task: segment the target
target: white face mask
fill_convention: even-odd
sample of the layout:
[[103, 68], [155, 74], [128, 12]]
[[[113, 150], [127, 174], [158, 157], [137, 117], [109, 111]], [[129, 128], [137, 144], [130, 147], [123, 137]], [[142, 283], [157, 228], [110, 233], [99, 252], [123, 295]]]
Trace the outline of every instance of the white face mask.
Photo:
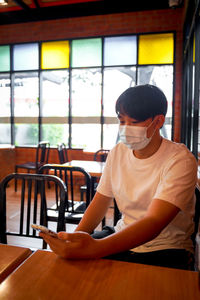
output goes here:
[[129, 148], [133, 150], [139, 150], [144, 148], [148, 145], [151, 140], [153, 135], [149, 138], [147, 138], [147, 130], [150, 126], [152, 123], [147, 127], [134, 126], [124, 125], [120, 125], [119, 128], [119, 132], [120, 140]]

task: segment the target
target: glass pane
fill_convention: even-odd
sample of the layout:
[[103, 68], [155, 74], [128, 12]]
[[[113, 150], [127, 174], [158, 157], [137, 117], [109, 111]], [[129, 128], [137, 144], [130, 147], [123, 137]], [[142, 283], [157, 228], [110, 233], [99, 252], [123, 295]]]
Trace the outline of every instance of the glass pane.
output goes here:
[[104, 93], [103, 97], [104, 109], [104, 116], [112, 116], [116, 117], [115, 108], [115, 104], [117, 99], [123, 91], [132, 86], [135, 86], [136, 82], [136, 68], [134, 67], [131, 68], [127, 67], [120, 67], [116, 68], [105, 68], [104, 71]]
[[44, 69], [69, 68], [69, 41], [59, 41], [57, 42], [50, 42], [42, 43], [41, 50], [41, 68]]
[[39, 61], [38, 44], [36, 43], [30, 43], [32, 44], [28, 44], [14, 45], [13, 50], [13, 58], [14, 70], [31, 70], [38, 69], [39, 65]]
[[10, 117], [10, 75], [8, 74], [0, 74], [0, 96], [1, 94], [0, 101], [0, 105], [1, 107], [0, 112], [0, 116], [3, 117]]
[[115, 37], [105, 38], [104, 45], [104, 64], [105, 66], [114, 65], [131, 65], [136, 64], [137, 52], [137, 44], [136, 36], [125, 36], [121, 37]]
[[104, 124], [103, 129], [103, 148], [106, 149], [112, 149], [116, 144], [118, 140], [118, 133], [119, 125], [117, 124]]
[[81, 148], [94, 152], [100, 149], [101, 132], [101, 128], [100, 124], [72, 124], [72, 148]]
[[39, 113], [39, 109], [38, 100], [39, 99], [38, 74], [37, 72], [32, 72], [28, 73], [22, 72], [24, 73], [18, 73], [14, 74], [14, 113], [16, 118], [16, 116], [27, 117], [38, 117]]
[[10, 124], [0, 124], [0, 133], [1, 131], [0, 138], [0, 144], [10, 144], [11, 142], [11, 128]]
[[173, 57], [174, 47], [173, 34], [169, 33], [170, 34], [163, 34], [143, 35], [139, 36], [139, 64], [169, 64], [173, 63]]
[[18, 146], [26, 146], [37, 145], [38, 143], [38, 124], [15, 124], [15, 145]]
[[68, 147], [68, 138], [69, 128], [68, 124], [43, 124], [42, 127], [42, 138], [43, 140], [47, 140], [49, 141], [51, 146], [57, 147], [57, 144], [64, 142]]
[[92, 39], [88, 39], [74, 40], [72, 42], [72, 67], [85, 67], [96, 66], [100, 66], [102, 63], [101, 53], [102, 43], [100, 38], [96, 38]]
[[9, 71], [10, 71], [10, 46], [0, 46], [0, 72]]
[[82, 69], [80, 70], [72, 70], [72, 116], [100, 116], [101, 114], [101, 69]]
[[42, 89], [41, 106], [42, 116], [68, 116], [68, 110], [69, 88], [69, 84], [68, 80], [69, 76], [69, 72], [67, 70], [64, 70], [60, 71], [46, 71], [42, 72], [42, 86], [41, 91]]
[[148, 83], [156, 86], [160, 88], [164, 93], [167, 98], [168, 102], [168, 110], [167, 112], [165, 124], [162, 129], [161, 132], [163, 136], [171, 140], [172, 113], [173, 105], [172, 99], [173, 95], [173, 66], [148, 66], [146, 67], [139, 67], [138, 70], [138, 84], [146, 84]]

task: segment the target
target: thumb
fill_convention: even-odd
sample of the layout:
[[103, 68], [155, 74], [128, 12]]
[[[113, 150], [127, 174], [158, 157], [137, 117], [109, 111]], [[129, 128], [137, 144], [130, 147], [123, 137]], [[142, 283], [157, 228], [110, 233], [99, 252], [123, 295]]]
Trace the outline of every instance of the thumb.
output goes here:
[[72, 242], [79, 242], [83, 239], [85, 239], [88, 235], [88, 233], [79, 231], [71, 233], [62, 232], [60, 232], [58, 233], [58, 237], [63, 240], [66, 240]]
[[68, 236], [69, 234], [68, 233], [63, 231], [62, 233], [62, 231], [57, 233], [58, 238], [64, 240], [68, 240]]

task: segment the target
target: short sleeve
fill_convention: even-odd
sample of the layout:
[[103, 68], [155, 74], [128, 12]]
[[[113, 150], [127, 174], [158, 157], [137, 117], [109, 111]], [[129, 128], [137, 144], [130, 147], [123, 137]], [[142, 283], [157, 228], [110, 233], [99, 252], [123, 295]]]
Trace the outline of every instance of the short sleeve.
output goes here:
[[194, 192], [197, 181], [197, 163], [195, 157], [191, 153], [187, 153], [184, 157], [178, 154], [173, 158], [166, 168], [165, 167], [161, 175], [161, 179], [156, 191], [154, 198], [161, 199], [169, 202], [175, 205], [181, 209], [181, 210], [186, 211], [191, 210], [195, 202], [191, 201], [194, 197]]
[[98, 184], [97, 191], [102, 194], [108, 197], [113, 197], [112, 187], [111, 178], [112, 162], [112, 150], [111, 150], [108, 155], [106, 161], [103, 173]]

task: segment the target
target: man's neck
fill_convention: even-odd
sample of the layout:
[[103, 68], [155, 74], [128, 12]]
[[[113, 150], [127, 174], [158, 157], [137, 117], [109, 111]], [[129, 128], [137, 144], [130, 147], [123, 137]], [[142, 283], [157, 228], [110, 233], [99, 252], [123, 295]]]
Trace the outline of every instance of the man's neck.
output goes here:
[[150, 142], [144, 149], [138, 150], [133, 150], [133, 153], [136, 158], [141, 159], [145, 159], [151, 156], [158, 151], [159, 148], [162, 142], [162, 138], [159, 131], [156, 131], [152, 138]]

